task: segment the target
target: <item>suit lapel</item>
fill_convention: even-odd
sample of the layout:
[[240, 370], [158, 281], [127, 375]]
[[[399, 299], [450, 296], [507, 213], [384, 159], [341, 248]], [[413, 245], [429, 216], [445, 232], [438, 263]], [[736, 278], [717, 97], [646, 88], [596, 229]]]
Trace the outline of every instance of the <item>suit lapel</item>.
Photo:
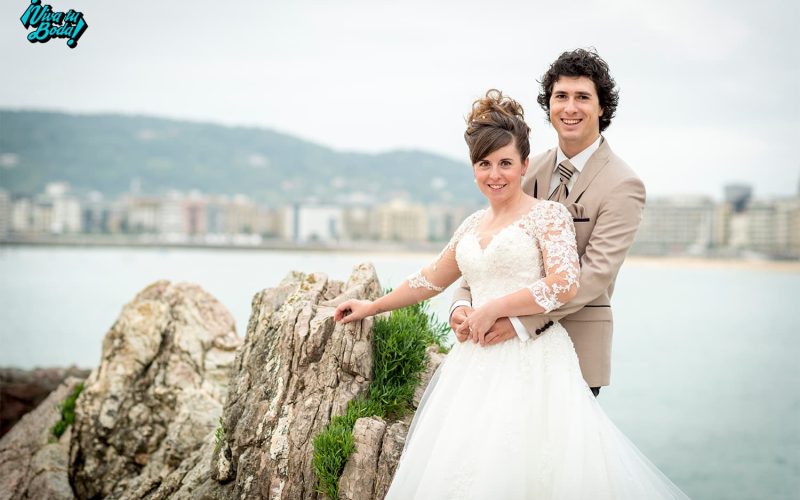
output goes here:
[[557, 149], [553, 148], [545, 155], [542, 161], [541, 166], [538, 170], [536, 176], [537, 191], [536, 196], [538, 199], [547, 200], [550, 194], [550, 186], [552, 174], [555, 167], [556, 153]]
[[593, 180], [605, 167], [609, 161], [611, 151], [605, 139], [603, 138], [599, 147], [592, 155], [587, 162], [577, 179], [574, 186], [570, 191], [564, 204], [568, 206], [576, 202], [579, 197], [588, 187]]

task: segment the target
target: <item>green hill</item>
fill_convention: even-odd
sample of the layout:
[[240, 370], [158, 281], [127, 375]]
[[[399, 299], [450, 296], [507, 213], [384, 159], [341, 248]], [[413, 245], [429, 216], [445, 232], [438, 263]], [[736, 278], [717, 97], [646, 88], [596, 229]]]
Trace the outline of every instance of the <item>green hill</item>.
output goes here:
[[128, 190], [133, 179], [139, 179], [143, 193], [159, 194], [169, 189], [187, 190], [196, 189], [206, 193], [244, 193], [263, 203], [278, 203], [316, 199], [323, 202], [341, 201], [356, 191], [380, 201], [404, 191], [417, 201], [478, 202], [482, 199], [474, 186], [467, 161], [459, 162], [440, 156], [419, 151], [396, 151], [379, 154], [340, 152], [267, 129], [225, 126], [148, 117], [104, 114], [80, 115], [50, 112], [0, 110], [0, 186], [14, 193], [30, 195], [40, 191], [48, 181], [66, 181], [79, 193], [96, 190], [113, 196]]

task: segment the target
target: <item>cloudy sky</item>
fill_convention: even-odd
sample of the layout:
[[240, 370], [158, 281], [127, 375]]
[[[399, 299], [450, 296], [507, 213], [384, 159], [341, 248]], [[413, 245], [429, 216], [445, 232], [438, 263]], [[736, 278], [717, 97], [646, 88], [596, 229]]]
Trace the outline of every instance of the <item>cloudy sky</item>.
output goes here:
[[501, 89], [525, 104], [535, 152], [555, 145], [556, 137], [535, 101], [538, 79], [552, 60], [564, 50], [593, 45], [608, 62], [622, 92], [618, 115], [606, 134], [612, 148], [640, 173], [652, 196], [680, 193], [720, 196], [725, 182], [753, 183], [757, 196], [796, 194], [800, 177], [800, 38], [797, 27], [800, 17], [799, 1], [611, 0], [546, 2], [524, 1], [282, 1], [193, 2], [171, 1], [44, 0], [57, 11], [81, 10], [90, 26], [75, 49], [69, 49], [63, 39], [31, 45], [19, 20], [30, 0], [4, 0], [0, 6], [0, 62], [0, 108], [43, 109], [86, 113], [116, 112], [272, 128], [341, 150], [376, 152], [402, 148], [424, 149], [467, 162], [462, 136], [465, 116], [472, 101], [491, 86]]

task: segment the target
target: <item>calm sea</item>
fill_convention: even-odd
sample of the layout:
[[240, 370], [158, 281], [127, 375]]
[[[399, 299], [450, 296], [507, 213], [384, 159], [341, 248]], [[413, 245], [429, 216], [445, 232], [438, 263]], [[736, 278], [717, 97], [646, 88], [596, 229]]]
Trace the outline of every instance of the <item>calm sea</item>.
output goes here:
[[[626, 264], [620, 273], [614, 298], [615, 322], [613, 384], [601, 392], [600, 401], [614, 421], [648, 457], [694, 499], [800, 499], [800, 272], [635, 260]], [[273, 251], [226, 251], [155, 249], [113, 249], [0, 246], [0, 366], [32, 367], [75, 364], [93, 368], [99, 361], [101, 341], [123, 306], [140, 290], [157, 279], [196, 282], [219, 299], [234, 314], [239, 334], [243, 336], [253, 293], [276, 284], [291, 270], [324, 272], [334, 279], [345, 280], [353, 266], [364, 261], [373, 261], [384, 286], [395, 286], [433, 257], [420, 254], [351, 254]], [[444, 319], [449, 304], [450, 290], [433, 301], [432, 307]]]

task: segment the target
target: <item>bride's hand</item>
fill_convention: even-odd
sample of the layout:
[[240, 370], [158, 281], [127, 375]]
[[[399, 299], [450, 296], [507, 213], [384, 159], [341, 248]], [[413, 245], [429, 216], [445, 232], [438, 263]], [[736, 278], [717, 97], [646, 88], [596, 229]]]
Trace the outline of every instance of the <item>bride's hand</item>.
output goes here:
[[463, 335], [468, 334], [473, 342], [479, 342], [481, 346], [485, 345], [485, 336], [494, 324], [499, 316], [494, 310], [494, 308], [490, 302], [474, 310], [460, 326], [457, 333]]
[[339, 305], [336, 309], [334, 315], [334, 319], [338, 322], [347, 323], [365, 318], [365, 317], [373, 315], [372, 308], [373, 302], [363, 300], [349, 299]]

